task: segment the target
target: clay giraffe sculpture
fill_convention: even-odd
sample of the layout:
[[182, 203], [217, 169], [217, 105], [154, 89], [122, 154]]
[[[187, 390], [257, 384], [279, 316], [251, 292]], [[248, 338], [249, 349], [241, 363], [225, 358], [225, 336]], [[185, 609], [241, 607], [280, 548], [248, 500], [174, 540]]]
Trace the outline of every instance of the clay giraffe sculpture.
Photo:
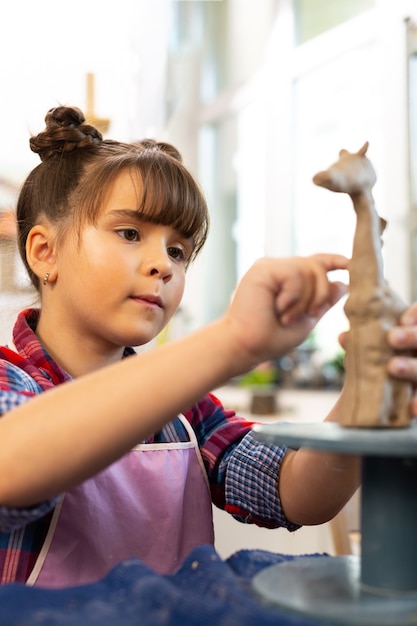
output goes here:
[[320, 172], [314, 176], [313, 182], [332, 191], [347, 193], [351, 198], [356, 215], [356, 223], [351, 260], [349, 264], [349, 293], [345, 306], [345, 312], [350, 323], [346, 346], [346, 371], [344, 399], [346, 405], [342, 425], [353, 427], [406, 427], [410, 423], [409, 406], [411, 395], [410, 383], [393, 379], [386, 372], [386, 362], [393, 353], [386, 340], [386, 333], [395, 324], [406, 306], [390, 288], [384, 277], [383, 268], [381, 234], [387, 222], [380, 219], [376, 211], [372, 194], [372, 189], [376, 181], [376, 175], [371, 162], [366, 156], [368, 142], [356, 153], [340, 150], [338, 160], [325, 171]]

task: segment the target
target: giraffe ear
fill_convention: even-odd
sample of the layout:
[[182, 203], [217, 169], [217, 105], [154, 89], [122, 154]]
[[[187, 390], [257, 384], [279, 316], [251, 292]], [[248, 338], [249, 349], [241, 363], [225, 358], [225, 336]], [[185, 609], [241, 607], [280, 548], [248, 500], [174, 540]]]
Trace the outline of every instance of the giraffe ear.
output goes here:
[[369, 146], [369, 142], [367, 141], [358, 152], [359, 155], [365, 156], [366, 153]]
[[387, 220], [386, 220], [382, 217], [380, 217], [379, 220], [379, 231], [381, 236], [384, 232], [386, 228], [387, 224]]

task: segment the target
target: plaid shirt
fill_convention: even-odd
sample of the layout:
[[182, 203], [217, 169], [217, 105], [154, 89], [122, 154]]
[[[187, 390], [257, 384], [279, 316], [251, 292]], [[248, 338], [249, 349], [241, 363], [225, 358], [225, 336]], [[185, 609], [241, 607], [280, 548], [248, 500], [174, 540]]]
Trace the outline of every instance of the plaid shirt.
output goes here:
[[[288, 523], [282, 510], [277, 491], [277, 479], [280, 465], [286, 449], [275, 446], [270, 447], [256, 441], [251, 434], [251, 423], [236, 416], [234, 412], [226, 410], [215, 396], [210, 393], [184, 413], [194, 429], [208, 476], [213, 503], [228, 511], [239, 520], [271, 528], [281, 526], [293, 530], [297, 527]], [[17, 353], [5, 347], [0, 348], [0, 416], [28, 401], [34, 396], [56, 386], [70, 381], [71, 377], [56, 364], [41, 346], [34, 332], [38, 317], [38, 310], [25, 310], [19, 315], [13, 331], [13, 339]], [[46, 535], [57, 498], [26, 508], [0, 507], [0, 582], [26, 581], [34, 565]], [[180, 420], [176, 418], [160, 432], [146, 442], [187, 441], [188, 436]], [[133, 349], [126, 347], [124, 357], [135, 353]]]

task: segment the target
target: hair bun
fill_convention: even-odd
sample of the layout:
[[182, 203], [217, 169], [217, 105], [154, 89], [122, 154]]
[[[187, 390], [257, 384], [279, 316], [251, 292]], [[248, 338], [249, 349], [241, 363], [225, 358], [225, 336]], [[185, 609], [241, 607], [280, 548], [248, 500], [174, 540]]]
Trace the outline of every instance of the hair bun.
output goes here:
[[86, 121], [84, 115], [80, 109], [76, 107], [70, 107], [61, 106], [50, 109], [45, 116], [45, 121], [47, 128], [62, 126], [68, 126], [77, 127]]
[[147, 138], [140, 141], [138, 145], [151, 152], [163, 152], [169, 155], [173, 158], [181, 162], [182, 162], [182, 157], [179, 151], [171, 144], [166, 142], [162, 142]]
[[57, 155], [61, 155], [72, 151], [79, 148], [87, 148], [102, 141], [102, 135], [95, 127], [85, 123], [85, 118], [81, 110], [76, 107], [59, 106], [49, 110], [45, 118], [46, 127], [44, 131], [30, 138], [30, 147], [32, 151], [39, 154], [42, 161]]

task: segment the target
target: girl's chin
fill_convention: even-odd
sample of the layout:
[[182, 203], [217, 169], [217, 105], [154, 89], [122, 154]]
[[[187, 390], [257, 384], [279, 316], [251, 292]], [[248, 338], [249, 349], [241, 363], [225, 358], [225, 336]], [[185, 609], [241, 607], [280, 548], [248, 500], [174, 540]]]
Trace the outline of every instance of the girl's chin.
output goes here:
[[145, 347], [150, 344], [154, 344], [155, 341], [159, 334], [159, 332], [154, 334], [152, 333], [145, 335], [130, 337], [131, 341], [124, 344], [125, 346], [129, 346], [134, 348]]

